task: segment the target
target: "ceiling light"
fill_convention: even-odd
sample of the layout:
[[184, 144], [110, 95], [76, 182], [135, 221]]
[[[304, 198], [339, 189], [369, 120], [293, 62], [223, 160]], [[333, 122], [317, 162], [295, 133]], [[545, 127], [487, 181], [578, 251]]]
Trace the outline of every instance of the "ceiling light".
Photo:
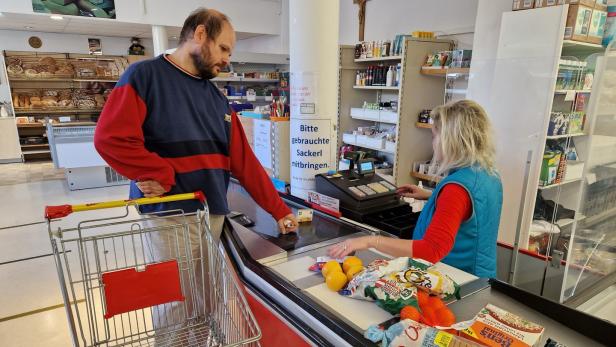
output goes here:
[[0, 11], [0, 17], [4, 16], [3, 15], [2, 11], [1, 13]]
[[63, 16], [55, 14], [53, 15], [52, 15], [49, 17], [53, 20], [63, 20]]
[[30, 30], [34, 28], [31, 26], [24, 26], [24, 29]]
[[171, 36], [171, 39], [175, 40], [179, 38], [176, 36]]

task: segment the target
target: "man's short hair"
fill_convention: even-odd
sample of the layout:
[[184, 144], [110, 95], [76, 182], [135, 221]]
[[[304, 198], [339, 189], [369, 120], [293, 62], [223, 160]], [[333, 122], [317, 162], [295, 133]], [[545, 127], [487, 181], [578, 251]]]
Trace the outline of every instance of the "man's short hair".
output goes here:
[[189, 39], [192, 38], [196, 29], [200, 25], [204, 25], [209, 40], [213, 40], [217, 38], [221, 32], [224, 22], [230, 23], [229, 18], [224, 14], [218, 11], [201, 7], [192, 12], [186, 19], [184, 23], [180, 34], [179, 43], [180, 45]]

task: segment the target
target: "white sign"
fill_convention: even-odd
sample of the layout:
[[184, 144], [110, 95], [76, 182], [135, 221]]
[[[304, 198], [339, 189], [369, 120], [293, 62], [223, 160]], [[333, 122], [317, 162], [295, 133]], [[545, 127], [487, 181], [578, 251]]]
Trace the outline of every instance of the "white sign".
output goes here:
[[293, 117], [299, 117], [306, 116], [314, 118], [318, 111], [316, 103], [317, 97], [317, 85], [315, 73], [309, 72], [290, 72], [290, 103], [291, 113]]
[[[331, 156], [332, 145], [335, 145], [335, 139], [332, 139], [332, 127], [330, 119], [320, 120], [311, 119], [311, 120], [291, 118], [290, 124], [291, 160], [291, 183], [292, 189], [298, 188], [302, 190], [314, 190], [315, 182], [314, 175], [329, 171], [329, 164]], [[308, 196], [298, 196], [305, 199]]]
[[270, 121], [268, 120], [254, 119], [253, 124], [253, 130], [254, 152], [256, 156], [264, 168], [272, 169], [272, 155], [271, 132]]
[[308, 201], [315, 204], [335, 211], [339, 211], [339, 205], [340, 201], [339, 200], [326, 195], [321, 194], [313, 191], [309, 191], [308, 194]]

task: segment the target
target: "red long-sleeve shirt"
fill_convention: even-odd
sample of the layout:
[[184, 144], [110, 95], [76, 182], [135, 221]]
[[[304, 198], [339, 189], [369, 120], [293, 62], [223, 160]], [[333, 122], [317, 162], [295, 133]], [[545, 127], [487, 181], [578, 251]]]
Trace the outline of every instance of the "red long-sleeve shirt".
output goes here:
[[457, 232], [461, 224], [472, 215], [472, 203], [469, 195], [466, 189], [456, 183], [451, 183], [444, 186], [441, 190], [436, 202], [436, 210], [423, 238], [420, 240], [414, 240], [412, 246], [412, 251], [413, 257], [423, 259], [433, 263], [439, 262], [450, 252], [454, 245]]

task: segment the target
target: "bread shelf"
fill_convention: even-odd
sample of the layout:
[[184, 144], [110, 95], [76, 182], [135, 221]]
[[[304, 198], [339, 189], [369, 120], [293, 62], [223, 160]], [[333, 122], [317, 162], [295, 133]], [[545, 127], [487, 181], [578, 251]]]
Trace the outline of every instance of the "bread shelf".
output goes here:
[[354, 62], [358, 63], [365, 62], [370, 62], [389, 61], [394, 61], [401, 60], [402, 58], [401, 54], [396, 56], [379, 57], [371, 58], [366, 58], [354, 59]]
[[418, 128], [430, 129], [433, 128], [433, 125], [428, 123], [416, 122], [415, 125]]
[[102, 108], [100, 109], [42, 109], [20, 110], [15, 110], [15, 115], [37, 115], [46, 114], [50, 115], [65, 114], [94, 114], [102, 112]]
[[23, 149], [33, 149], [31, 150], [38, 149], [42, 149], [49, 148], [49, 144], [47, 143], [43, 143], [41, 144], [37, 144], [23, 145], [19, 146]]
[[423, 75], [436, 76], [444, 77], [448, 75], [459, 74], [469, 74], [470, 72], [470, 68], [440, 68], [422, 67], [421, 72]]
[[45, 124], [41, 123], [17, 123], [17, 128], [44, 128], [45, 126]]
[[78, 79], [74, 78], [25, 78], [9, 77], [9, 82], [31, 82], [29, 83], [36, 82], [99, 82], [114, 83], [118, 82], [118, 79], [90, 79], [82, 78]]
[[422, 180], [438, 183], [441, 179], [441, 177], [423, 174], [419, 173], [420, 172], [411, 171], [410, 175], [415, 178]]

